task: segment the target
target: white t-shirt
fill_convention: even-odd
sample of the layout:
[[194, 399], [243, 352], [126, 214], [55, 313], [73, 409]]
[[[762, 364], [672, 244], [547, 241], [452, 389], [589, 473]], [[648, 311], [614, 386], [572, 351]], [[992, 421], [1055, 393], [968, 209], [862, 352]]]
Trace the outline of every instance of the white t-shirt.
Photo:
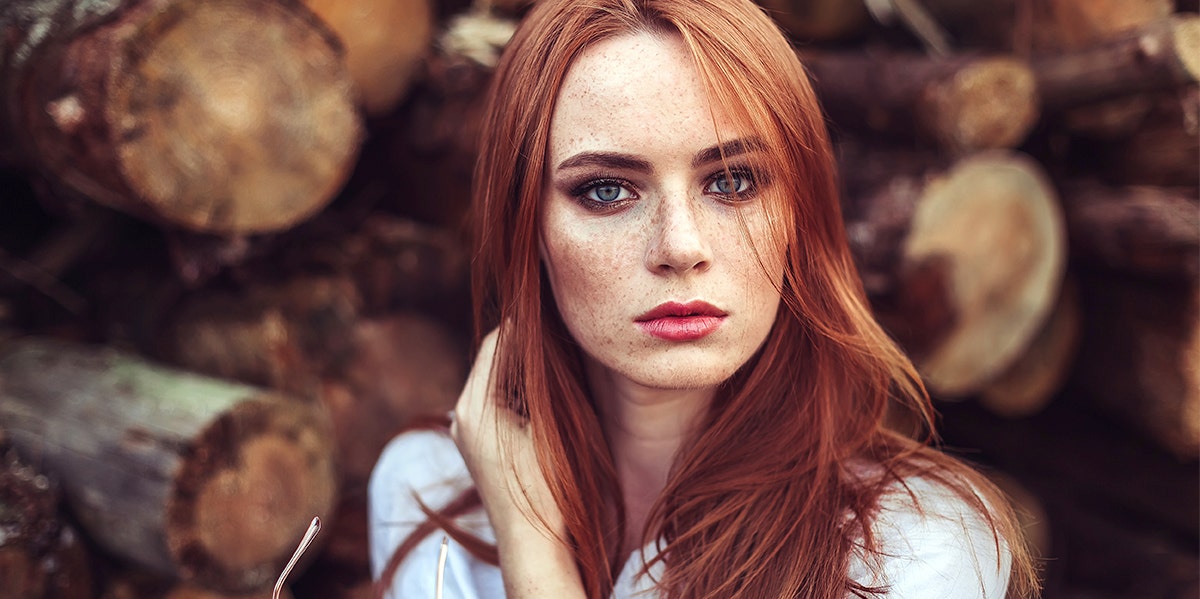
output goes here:
[[[923, 508], [918, 510], [907, 492], [899, 487], [884, 495], [872, 527], [881, 551], [866, 557], [860, 551], [851, 557], [849, 577], [867, 586], [889, 586], [888, 599], [1004, 599], [1012, 559], [1003, 543], [998, 554], [994, 536], [986, 521], [948, 488], [920, 478], [905, 480]], [[411, 431], [394, 438], [384, 450], [374, 470], [369, 485], [369, 534], [372, 575], [376, 579], [399, 544], [426, 518], [413, 498], [414, 490], [427, 506], [439, 510], [471, 485], [466, 467], [451, 438], [434, 431]], [[444, 599], [501, 599], [505, 595], [499, 568], [471, 556], [463, 547], [450, 540], [444, 573], [443, 592]], [[433, 599], [443, 533], [436, 532], [428, 536], [404, 559], [390, 585], [390, 599]], [[639, 551], [634, 551], [622, 570], [612, 595], [613, 599], [656, 598], [651, 577], [636, 575], [654, 552], [654, 543]], [[494, 542], [494, 533], [481, 509], [457, 521], [487, 542]], [[650, 573], [656, 577], [662, 575], [660, 562]]]

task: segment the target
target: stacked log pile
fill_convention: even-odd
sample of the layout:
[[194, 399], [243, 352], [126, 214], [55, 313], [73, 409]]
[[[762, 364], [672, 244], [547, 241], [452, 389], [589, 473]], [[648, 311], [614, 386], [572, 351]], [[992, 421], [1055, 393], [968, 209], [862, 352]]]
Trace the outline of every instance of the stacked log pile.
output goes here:
[[[314, 514], [327, 523], [292, 589], [295, 597], [367, 597], [365, 482], [382, 446], [402, 426], [450, 407], [464, 377], [470, 329], [463, 230], [483, 97], [496, 56], [531, 0], [481, 2], [414, 0], [10, 0], [0, 13], [0, 318], [0, 574], [19, 586], [0, 585], [0, 597], [264, 597]], [[844, 217], [863, 281], [878, 318], [915, 360], [943, 416], [946, 443], [989, 465], [1023, 506], [1046, 567], [1046, 598], [1200, 597], [1200, 479], [1200, 17], [1194, 2], [1162, 0], [760, 0], [794, 40], [828, 114], [842, 173]]]

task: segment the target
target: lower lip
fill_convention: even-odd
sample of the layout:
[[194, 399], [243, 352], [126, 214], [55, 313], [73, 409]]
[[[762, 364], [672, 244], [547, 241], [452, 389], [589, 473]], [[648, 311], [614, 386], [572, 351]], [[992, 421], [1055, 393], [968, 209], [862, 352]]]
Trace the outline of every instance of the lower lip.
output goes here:
[[704, 338], [716, 330], [721, 324], [724, 318], [720, 316], [690, 316], [686, 317], [667, 317], [637, 322], [638, 326], [649, 335], [668, 341], [690, 341]]

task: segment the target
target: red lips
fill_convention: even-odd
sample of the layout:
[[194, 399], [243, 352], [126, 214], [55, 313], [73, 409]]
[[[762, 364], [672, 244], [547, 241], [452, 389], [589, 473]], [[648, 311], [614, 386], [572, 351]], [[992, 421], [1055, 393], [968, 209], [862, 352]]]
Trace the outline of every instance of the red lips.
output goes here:
[[668, 341], [688, 341], [700, 339], [714, 332], [722, 323], [727, 313], [705, 302], [697, 300], [685, 303], [665, 302], [635, 319], [636, 324], [650, 335]]

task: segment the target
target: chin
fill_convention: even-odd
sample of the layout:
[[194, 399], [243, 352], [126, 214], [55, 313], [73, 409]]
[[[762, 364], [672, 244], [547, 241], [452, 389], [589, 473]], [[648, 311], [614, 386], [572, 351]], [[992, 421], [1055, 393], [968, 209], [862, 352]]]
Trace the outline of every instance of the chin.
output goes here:
[[727, 380], [750, 358], [747, 354], [743, 360], [738, 356], [731, 356], [727, 350], [718, 356], [672, 356], [658, 357], [625, 364], [614, 364], [615, 368], [609, 368], [616, 374], [644, 387], [665, 390], [684, 390], [714, 388]]

